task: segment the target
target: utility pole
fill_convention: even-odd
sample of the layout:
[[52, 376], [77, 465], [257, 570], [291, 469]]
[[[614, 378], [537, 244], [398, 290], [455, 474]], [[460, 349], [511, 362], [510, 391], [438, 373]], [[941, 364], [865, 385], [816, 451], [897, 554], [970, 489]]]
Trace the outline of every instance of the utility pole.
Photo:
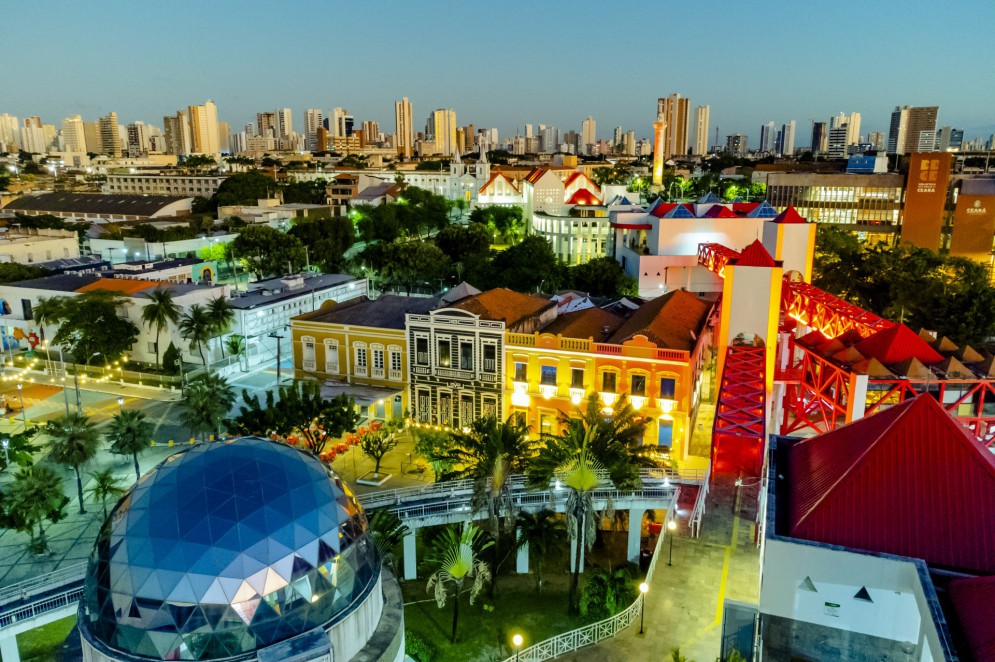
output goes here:
[[284, 337], [276, 332], [271, 332], [267, 337], [276, 339], [277, 343], [277, 360], [276, 381], [278, 387], [281, 379], [281, 342]]

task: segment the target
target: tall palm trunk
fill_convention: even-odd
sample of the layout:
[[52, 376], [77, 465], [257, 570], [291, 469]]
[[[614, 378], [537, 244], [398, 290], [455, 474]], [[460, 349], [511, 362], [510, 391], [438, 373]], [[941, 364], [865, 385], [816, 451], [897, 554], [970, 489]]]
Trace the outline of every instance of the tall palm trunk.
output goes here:
[[203, 345], [202, 343], [198, 343], [198, 350], [200, 355], [202, 359], [202, 362], [205, 368], [205, 371], [207, 371], [207, 364], [205, 355], [203, 349]]
[[73, 468], [75, 472], [77, 484], [78, 492], [79, 503], [80, 505], [79, 514], [85, 514], [84, 502], [83, 487], [79, 466], [74, 466]]
[[575, 538], [576, 542], [574, 565], [571, 575], [571, 581], [568, 599], [568, 613], [573, 614], [577, 613], [577, 594], [582, 561], [583, 548], [586, 542], [585, 537], [585, 510], [583, 506], [582, 500], [578, 497], [578, 504], [575, 506], [576, 532]]
[[39, 543], [38, 548], [42, 551], [47, 551], [48, 547], [44, 529], [42, 524], [43, 520], [40, 518], [38, 522], [39, 535], [38, 539]]
[[155, 346], [156, 365], [157, 371], [161, 370], [160, 357], [160, 346], [161, 328], [157, 326], [157, 332]]
[[137, 452], [133, 453], [134, 468], [136, 473], [136, 481], [140, 479], [141, 475], [138, 461]]
[[461, 588], [462, 582], [456, 582], [456, 587], [454, 603], [453, 619], [452, 624], [451, 643], [455, 643], [456, 639], [458, 622], [459, 607]]

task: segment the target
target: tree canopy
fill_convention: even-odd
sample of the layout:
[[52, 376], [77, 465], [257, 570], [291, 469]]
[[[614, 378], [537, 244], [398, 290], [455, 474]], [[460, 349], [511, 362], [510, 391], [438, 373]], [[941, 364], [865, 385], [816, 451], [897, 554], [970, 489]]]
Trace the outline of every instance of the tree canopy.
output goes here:
[[345, 263], [344, 254], [355, 242], [355, 227], [348, 217], [333, 217], [326, 219], [308, 219], [299, 221], [287, 232], [304, 246], [308, 246], [311, 263], [317, 265], [324, 273], [335, 273], [343, 270]]
[[637, 295], [638, 291], [636, 279], [626, 274], [618, 261], [611, 257], [600, 257], [569, 268], [570, 279], [572, 288], [597, 296]]
[[118, 315], [118, 310], [124, 306], [127, 299], [115, 293], [103, 290], [94, 290], [71, 297], [56, 297], [40, 303], [38, 307], [49, 308], [45, 313], [45, 323], [58, 325], [52, 343], [65, 347], [77, 363], [89, 364], [98, 355], [105, 364], [127, 353], [138, 338], [139, 330], [131, 321]]
[[505, 287], [522, 292], [534, 292], [537, 288], [546, 291], [555, 291], [562, 288], [569, 281], [566, 267], [559, 262], [549, 242], [541, 236], [532, 235], [525, 238], [518, 244], [496, 254], [492, 263], [494, 275], [494, 286]]
[[261, 278], [284, 274], [289, 270], [296, 273], [305, 267], [307, 257], [302, 242], [296, 237], [265, 225], [252, 225], [243, 228], [231, 245], [234, 256], [244, 259], [251, 269]]
[[244, 173], [236, 173], [226, 178], [220, 185], [212, 198], [220, 205], [256, 204], [257, 200], [266, 198], [277, 190], [278, 186], [273, 179], [259, 172], [252, 171]]

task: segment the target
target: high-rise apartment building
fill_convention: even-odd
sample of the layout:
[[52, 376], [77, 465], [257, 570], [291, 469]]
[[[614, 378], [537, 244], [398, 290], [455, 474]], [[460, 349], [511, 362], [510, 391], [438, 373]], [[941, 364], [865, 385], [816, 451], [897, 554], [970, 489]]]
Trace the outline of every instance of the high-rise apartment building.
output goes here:
[[773, 150], [776, 134], [775, 123], [771, 121], [761, 126], [759, 146], [758, 147], [759, 152], [764, 153], [771, 153]]
[[16, 152], [19, 145], [19, 121], [16, 116], [12, 116], [7, 113], [3, 113], [0, 117], [0, 146], [4, 151], [11, 152]]
[[122, 154], [122, 144], [116, 112], [112, 111], [105, 116], [100, 118], [98, 122], [99, 126], [101, 151], [104, 154], [114, 157], [120, 157]]
[[888, 152], [894, 154], [907, 154], [917, 151], [923, 138], [922, 132], [931, 132], [935, 135], [938, 106], [924, 107], [896, 106], [891, 116], [888, 141]]
[[398, 153], [406, 159], [412, 158], [413, 153], [414, 137], [412, 121], [412, 105], [405, 96], [401, 101], [395, 101], [395, 147]]
[[708, 147], [710, 112], [710, 105], [702, 105], [695, 109], [693, 124], [693, 134], [692, 153], [695, 155], [706, 155], [708, 152]]
[[748, 136], [741, 134], [728, 135], [726, 141], [726, 152], [729, 154], [740, 157], [745, 157], [748, 152]]
[[380, 140], [380, 130], [379, 123], [375, 121], [371, 121], [367, 120], [362, 123], [362, 131], [364, 138], [365, 144], [377, 144]]
[[657, 118], [663, 118], [665, 123], [663, 130], [663, 159], [668, 159], [675, 155], [682, 156], [687, 155], [688, 149], [689, 100], [681, 97], [680, 93], [675, 93], [665, 98], [658, 98], [657, 107]]
[[275, 129], [277, 138], [283, 140], [289, 140], [293, 132], [292, 110], [289, 108], [276, 109], [274, 114], [276, 119]]
[[276, 113], [272, 112], [262, 112], [257, 114], [257, 121], [258, 135], [264, 137], [268, 137], [277, 138], [277, 124]]
[[43, 154], [47, 153], [47, 144], [43, 127], [39, 117], [31, 117], [24, 120], [23, 125], [20, 129], [20, 149], [32, 153]]
[[578, 153], [591, 154], [597, 141], [596, 134], [596, 121], [589, 115], [582, 123], [580, 138], [581, 143], [578, 147]]
[[84, 128], [84, 124], [80, 115], [71, 115], [63, 120], [61, 127], [62, 134], [65, 146], [65, 151], [76, 153], [83, 153], [87, 152], [87, 147]]
[[216, 106], [212, 101], [208, 101], [202, 105], [187, 106], [187, 115], [190, 127], [190, 151], [194, 154], [202, 154], [210, 156], [215, 156], [220, 154], [217, 112]]
[[884, 132], [871, 132], [868, 133], [866, 142], [871, 145], [871, 149], [882, 152], [885, 151], [886, 145], [886, 140]]
[[777, 133], [775, 140], [775, 147], [774, 152], [779, 156], [793, 156], [794, 152], [796, 121], [792, 119], [789, 123], [783, 124], [781, 128]]
[[231, 152], [231, 132], [229, 123], [225, 122], [218, 122], [218, 140], [219, 150], [222, 152]]
[[305, 136], [307, 148], [310, 152], [319, 151], [317, 131], [323, 124], [323, 112], [319, 109], [307, 109], [305, 112]]
[[634, 157], [637, 155], [636, 150], [636, 144], [635, 131], [630, 130], [623, 135], [622, 146], [621, 153], [626, 156], [630, 156]]
[[[844, 146], [856, 145], [860, 143], [860, 137], [861, 115], [855, 112], [848, 114], [842, 112], [830, 118], [829, 128], [831, 133], [833, 129], [847, 129], [841, 140]], [[831, 136], [829, 141], [832, 142]], [[840, 134], [837, 134], [838, 139]]]
[[847, 142], [848, 128], [845, 122], [841, 125], [830, 129], [829, 132], [827, 156], [831, 159], [842, 159], [847, 157], [847, 150], [848, 144]]
[[813, 154], [825, 154], [828, 150], [828, 131], [826, 122], [813, 122], [811, 145], [811, 150]]
[[150, 133], [149, 128], [143, 121], [137, 121], [127, 126], [127, 152], [130, 157], [139, 157], [147, 154], [151, 149]]
[[437, 153], [448, 156], [453, 155], [457, 148], [457, 128], [455, 111], [451, 109], [439, 109], [432, 112], [426, 128], [430, 130], [435, 142], [435, 148]]
[[190, 125], [188, 119], [187, 111], [179, 110], [174, 116], [166, 116], [163, 118], [164, 126], [165, 144], [167, 153], [179, 156], [185, 156], [191, 154], [191, 146]]

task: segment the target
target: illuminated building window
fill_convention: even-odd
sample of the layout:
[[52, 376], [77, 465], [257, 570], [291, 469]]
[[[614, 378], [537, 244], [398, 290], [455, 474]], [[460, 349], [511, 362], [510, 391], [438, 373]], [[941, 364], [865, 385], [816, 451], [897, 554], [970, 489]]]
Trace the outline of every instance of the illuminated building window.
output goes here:
[[459, 356], [460, 370], [473, 371], [473, 344], [470, 342], [459, 342]]
[[550, 385], [555, 386], [557, 382], [556, 380], [557, 370], [555, 366], [541, 366], [540, 384], [545, 385]]
[[451, 367], [451, 342], [448, 340], [438, 340], [438, 365], [442, 367]]
[[658, 423], [658, 445], [669, 449], [672, 445], [673, 435], [673, 421], [667, 420], [660, 420]]
[[603, 373], [602, 380], [602, 392], [611, 393], [615, 393], [617, 390], [617, 375], [615, 372], [607, 371]]
[[665, 377], [660, 379], [660, 398], [669, 399], [675, 399], [676, 384], [676, 380], [672, 378], [667, 378]]
[[630, 394], [633, 396], [646, 396], [646, 377], [643, 375], [632, 375], [631, 378]]
[[514, 381], [519, 382], [527, 382], [527, 363], [523, 362], [515, 362], [515, 372]]
[[483, 370], [486, 372], [496, 372], [496, 345], [486, 344], [483, 347]]
[[416, 338], [415, 342], [416, 354], [416, 364], [425, 366], [429, 365], [428, 338]]
[[584, 389], [584, 368], [572, 368], [571, 373], [571, 380], [570, 389]]
[[356, 347], [356, 367], [360, 370], [365, 371], [367, 367], [367, 349], [364, 347]]

